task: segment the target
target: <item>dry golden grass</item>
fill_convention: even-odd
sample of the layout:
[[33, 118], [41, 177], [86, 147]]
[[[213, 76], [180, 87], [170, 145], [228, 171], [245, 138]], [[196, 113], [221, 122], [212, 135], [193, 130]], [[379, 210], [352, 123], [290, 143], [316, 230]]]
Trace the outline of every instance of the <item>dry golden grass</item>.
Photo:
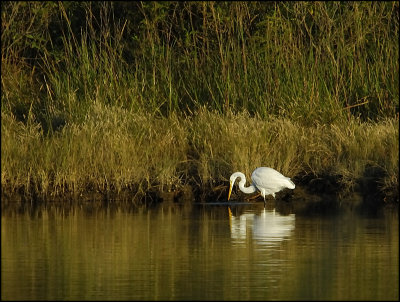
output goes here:
[[60, 131], [48, 136], [44, 136], [39, 124], [18, 122], [10, 115], [2, 114], [2, 187], [4, 193], [14, 193], [22, 188], [27, 193], [61, 195], [67, 192], [81, 193], [86, 191], [119, 192], [126, 190], [136, 193], [144, 193], [151, 189], [163, 191], [178, 189], [188, 183], [211, 189], [218, 184], [225, 183], [233, 171], [243, 171], [248, 177], [254, 168], [261, 166], [270, 166], [291, 178], [312, 173], [313, 177], [336, 176], [344, 187], [351, 190], [359, 179], [366, 176], [376, 176], [373, 171], [379, 171], [382, 190], [397, 190], [398, 154], [398, 120], [390, 119], [373, 123], [361, 122], [354, 119], [348, 122], [325, 125], [302, 126], [291, 121], [273, 118], [266, 121], [244, 113], [223, 115], [205, 110], [195, 113], [192, 118], [182, 118], [175, 115], [165, 118], [131, 113], [118, 107], [106, 106], [96, 103], [89, 112], [84, 123], [67, 125]]

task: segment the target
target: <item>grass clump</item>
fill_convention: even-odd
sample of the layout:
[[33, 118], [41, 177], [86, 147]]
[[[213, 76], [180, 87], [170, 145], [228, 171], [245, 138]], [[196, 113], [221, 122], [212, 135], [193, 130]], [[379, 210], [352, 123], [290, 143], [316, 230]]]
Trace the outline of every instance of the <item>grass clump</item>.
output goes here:
[[107, 107], [100, 104], [95, 106], [88, 113], [84, 124], [68, 124], [58, 133], [49, 137], [43, 137], [43, 131], [39, 124], [26, 126], [9, 116], [3, 114], [2, 133], [2, 178], [5, 191], [13, 192], [21, 189], [29, 194], [62, 194], [71, 192], [77, 195], [86, 191], [113, 192], [117, 193], [126, 190], [143, 193], [150, 189], [160, 186], [160, 190], [175, 184], [183, 172], [179, 170], [179, 164], [186, 155], [185, 132], [172, 117], [154, 119], [150, 116], [146, 116], [130, 113], [121, 108]]

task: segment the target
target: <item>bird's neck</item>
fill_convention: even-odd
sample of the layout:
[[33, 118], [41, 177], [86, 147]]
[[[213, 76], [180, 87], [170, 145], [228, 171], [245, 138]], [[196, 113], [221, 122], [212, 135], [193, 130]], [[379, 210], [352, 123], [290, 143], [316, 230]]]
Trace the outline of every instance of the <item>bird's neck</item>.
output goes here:
[[246, 180], [245, 175], [241, 173], [242, 175], [239, 176], [241, 179], [239, 183], [239, 187], [242, 192], [248, 194], [256, 192], [256, 187], [252, 184], [249, 185], [251, 186], [245, 187]]

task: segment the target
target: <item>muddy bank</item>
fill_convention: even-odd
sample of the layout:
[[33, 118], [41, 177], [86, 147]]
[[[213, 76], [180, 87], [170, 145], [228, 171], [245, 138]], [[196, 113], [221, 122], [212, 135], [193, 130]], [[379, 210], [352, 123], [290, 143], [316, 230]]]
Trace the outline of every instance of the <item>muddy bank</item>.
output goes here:
[[[219, 203], [223, 204], [247, 202], [263, 204], [263, 198], [257, 193], [248, 195], [241, 193], [235, 185], [230, 202], [227, 199], [229, 187], [227, 183], [220, 183], [212, 187], [204, 188], [192, 185], [186, 185], [180, 188], [171, 188], [167, 191], [151, 190], [145, 193], [139, 193], [128, 190], [116, 193], [111, 191], [103, 192], [96, 192], [89, 190], [85, 193], [77, 194], [66, 193], [61, 196], [37, 195], [25, 195], [22, 191], [16, 194], [8, 195], [2, 192], [2, 209], [18, 207], [22, 209], [44, 205], [60, 206], [66, 209], [76, 206], [94, 208], [107, 206], [128, 208], [161, 203], [168, 205], [180, 204], [187, 205], [198, 203]], [[267, 196], [267, 207], [274, 207], [283, 212], [310, 214], [317, 213], [333, 213], [344, 209], [360, 211], [376, 212], [385, 207], [398, 207], [399, 201], [398, 190], [385, 191], [379, 190], [379, 178], [367, 177], [358, 181], [353, 191], [344, 190], [338, 181], [333, 177], [317, 178], [303, 177], [294, 179], [297, 187], [293, 190], [286, 190], [276, 193], [276, 200], [271, 196]]]

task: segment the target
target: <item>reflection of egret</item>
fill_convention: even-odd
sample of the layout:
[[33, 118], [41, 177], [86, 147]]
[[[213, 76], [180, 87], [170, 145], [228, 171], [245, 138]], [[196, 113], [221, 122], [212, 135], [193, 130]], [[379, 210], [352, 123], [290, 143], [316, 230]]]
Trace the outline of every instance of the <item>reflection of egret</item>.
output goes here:
[[291, 214], [286, 216], [283, 216], [275, 212], [275, 210], [271, 211], [268, 211], [264, 209], [264, 210], [258, 218], [259, 219], [254, 220], [253, 227], [253, 238], [258, 241], [261, 241], [266, 243], [275, 242], [279, 242], [290, 235], [291, 231], [295, 229], [295, 215]]
[[246, 182], [246, 178], [244, 174], [240, 172], [236, 172], [231, 175], [230, 180], [230, 185], [228, 197], [228, 201], [230, 199], [232, 188], [235, 182], [236, 178], [240, 177], [239, 187], [241, 191], [248, 194], [253, 193], [259, 190], [264, 199], [264, 205], [266, 195], [272, 195], [275, 199], [275, 193], [280, 191], [285, 188], [294, 189], [295, 185], [291, 180], [272, 168], [266, 167], [259, 167], [253, 171], [251, 176], [252, 182], [248, 188], [244, 186]]
[[264, 209], [259, 215], [251, 211], [246, 211], [242, 214], [238, 216], [233, 215], [228, 207], [230, 220], [231, 236], [232, 239], [243, 240], [247, 237], [247, 230], [252, 229], [252, 237], [257, 243], [265, 245], [273, 245], [282, 241], [289, 237], [292, 231], [295, 227], [295, 215], [291, 214], [287, 216], [283, 216], [273, 210], [268, 210]]

